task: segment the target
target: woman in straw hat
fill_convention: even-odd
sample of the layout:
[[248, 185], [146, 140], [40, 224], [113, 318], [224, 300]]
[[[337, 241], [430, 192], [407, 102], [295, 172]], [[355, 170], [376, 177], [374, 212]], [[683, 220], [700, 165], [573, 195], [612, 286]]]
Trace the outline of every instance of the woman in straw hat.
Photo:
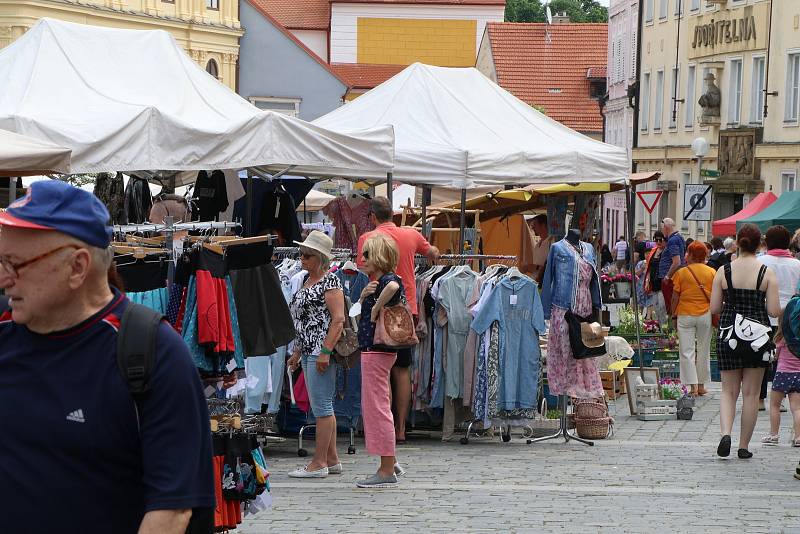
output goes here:
[[310, 233], [304, 242], [296, 242], [300, 247], [301, 265], [306, 274], [303, 285], [291, 300], [290, 307], [297, 335], [292, 355], [287, 364], [293, 371], [301, 363], [313, 414], [316, 420], [315, 453], [309, 464], [288, 474], [294, 478], [324, 478], [331, 474], [342, 474], [342, 468], [336, 449], [336, 435], [337, 429], [333, 406], [336, 384], [337, 364], [331, 359], [334, 348], [342, 333], [345, 321], [344, 312], [344, 297], [341, 284], [337, 277], [328, 271], [331, 258], [332, 240], [322, 232], [314, 230]]

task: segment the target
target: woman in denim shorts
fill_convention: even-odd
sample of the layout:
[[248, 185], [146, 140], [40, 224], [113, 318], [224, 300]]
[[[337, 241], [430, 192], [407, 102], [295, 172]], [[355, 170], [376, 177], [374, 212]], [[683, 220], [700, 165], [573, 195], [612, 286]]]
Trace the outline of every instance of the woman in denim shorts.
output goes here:
[[336, 382], [337, 365], [332, 359], [332, 352], [343, 330], [344, 322], [344, 298], [341, 283], [337, 277], [328, 271], [333, 241], [321, 231], [312, 231], [300, 246], [302, 268], [308, 273], [301, 288], [293, 297], [290, 308], [297, 334], [292, 355], [287, 364], [293, 371], [301, 363], [313, 414], [316, 420], [315, 440], [316, 444], [314, 456], [309, 464], [290, 473], [292, 478], [324, 478], [331, 474], [342, 474], [342, 468], [336, 449], [336, 433], [337, 429], [333, 406]]

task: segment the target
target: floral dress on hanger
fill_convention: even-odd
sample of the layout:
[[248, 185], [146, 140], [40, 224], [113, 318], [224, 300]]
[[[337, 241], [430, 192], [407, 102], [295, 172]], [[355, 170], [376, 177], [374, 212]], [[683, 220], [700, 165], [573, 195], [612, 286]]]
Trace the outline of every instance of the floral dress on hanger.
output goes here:
[[[565, 320], [566, 309], [552, 305], [550, 326], [548, 339], [547, 370], [548, 383], [551, 393], [557, 395], [563, 394], [578, 398], [598, 398], [604, 395], [603, 389], [595, 358], [579, 359], [573, 358], [569, 339], [568, 326]], [[594, 274], [592, 265], [578, 254], [578, 271], [579, 279], [575, 305], [573, 313], [585, 317], [592, 313], [590, 283]]]

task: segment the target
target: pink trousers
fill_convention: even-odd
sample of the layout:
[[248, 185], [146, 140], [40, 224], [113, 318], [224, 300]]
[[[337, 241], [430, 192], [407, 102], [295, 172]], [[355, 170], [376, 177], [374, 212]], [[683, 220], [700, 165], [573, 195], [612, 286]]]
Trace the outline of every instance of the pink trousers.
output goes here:
[[396, 359], [396, 354], [381, 352], [361, 352], [361, 403], [366, 449], [369, 454], [381, 456], [395, 456], [395, 430], [393, 416], [391, 409], [391, 394], [390, 375], [391, 369]]

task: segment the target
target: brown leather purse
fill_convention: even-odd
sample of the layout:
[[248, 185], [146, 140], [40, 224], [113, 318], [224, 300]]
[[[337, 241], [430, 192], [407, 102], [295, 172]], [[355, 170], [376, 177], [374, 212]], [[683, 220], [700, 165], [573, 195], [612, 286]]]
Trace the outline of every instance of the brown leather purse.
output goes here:
[[396, 350], [413, 347], [419, 343], [411, 311], [406, 303], [402, 302], [396, 305], [383, 307], [380, 311], [376, 325], [373, 343], [373, 348], [379, 350]]

